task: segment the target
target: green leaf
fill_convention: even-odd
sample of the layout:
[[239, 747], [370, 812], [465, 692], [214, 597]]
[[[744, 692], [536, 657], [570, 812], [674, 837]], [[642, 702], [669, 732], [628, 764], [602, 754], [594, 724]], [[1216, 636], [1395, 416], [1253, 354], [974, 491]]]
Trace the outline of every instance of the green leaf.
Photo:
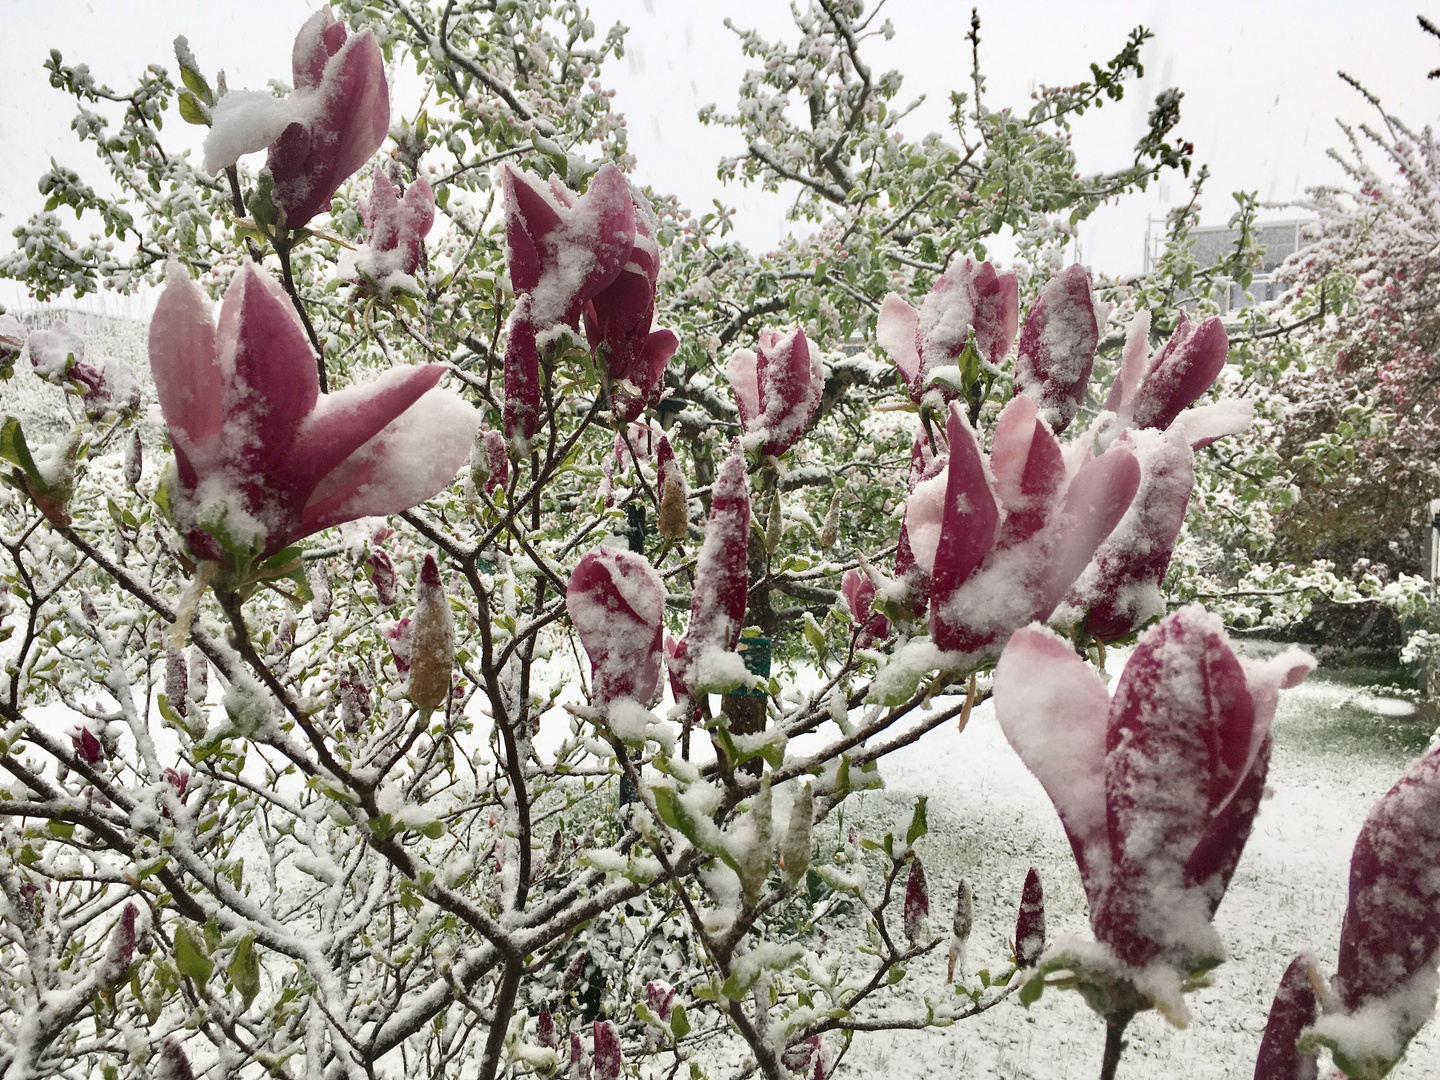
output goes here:
[[677, 1003], [673, 1006], [670, 1023], [671, 1032], [676, 1041], [684, 1038], [691, 1030], [683, 1005]]
[[181, 117], [188, 123], [201, 126], [209, 126], [212, 122], [210, 112], [197, 95], [189, 90], [183, 90], [178, 96], [177, 103]]
[[1025, 982], [1021, 987], [1018, 995], [1021, 1004], [1027, 1007], [1041, 997], [1045, 984], [1043, 976], [1037, 974]]
[[178, 970], [202, 987], [209, 979], [214, 969], [214, 964], [205, 953], [202, 946], [192, 935], [184, 923], [176, 927], [174, 937], [175, 959]]
[[181, 65], [180, 71], [182, 80], [184, 84], [200, 102], [207, 106], [213, 105], [215, 100], [213, 93], [207, 82], [200, 73], [185, 65]]
[[50, 820], [47, 824], [47, 829], [51, 835], [59, 839], [70, 839], [74, 835], [75, 827], [72, 823], [56, 820]]
[[41, 494], [48, 493], [49, 487], [42, 477], [25, 440], [20, 421], [12, 416], [5, 416], [0, 431], [0, 457], [17, 465], [23, 470], [26, 476]]
[[440, 839], [445, 833], [445, 826], [443, 822], [437, 820], [428, 823], [422, 827], [421, 832], [425, 837], [433, 840]]
[[251, 934], [244, 937], [236, 947], [231, 961], [226, 970], [232, 984], [242, 998], [245, 1008], [249, 1007], [259, 992], [260, 984], [259, 977], [260, 973], [258, 955], [254, 946], [255, 936]]
[[916, 840], [926, 835], [928, 831], [926, 814], [927, 796], [921, 795], [916, 799], [912, 820], [906, 833], [906, 844], [913, 847]]

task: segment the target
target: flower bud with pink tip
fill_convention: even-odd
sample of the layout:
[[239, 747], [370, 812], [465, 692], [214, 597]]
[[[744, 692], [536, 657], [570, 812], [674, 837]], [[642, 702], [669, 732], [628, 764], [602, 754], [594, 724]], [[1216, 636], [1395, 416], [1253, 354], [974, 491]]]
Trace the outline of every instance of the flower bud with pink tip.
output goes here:
[[135, 949], [137, 909], [133, 903], [127, 903], [110, 933], [100, 973], [100, 983], [107, 988], [118, 987], [127, 977]]
[[1083, 400], [1099, 341], [1111, 307], [1093, 297], [1090, 272], [1076, 263], [1047, 281], [1028, 313], [1019, 337], [1015, 370], [1015, 392], [1026, 394], [1037, 404], [1044, 419], [1058, 435], [1071, 424]]
[[1281, 688], [1297, 686], [1314, 666], [1314, 660], [1294, 648], [1262, 663], [1236, 656], [1218, 618], [1196, 605], [1174, 612], [1142, 637], [1118, 681], [1113, 701], [1101, 679], [1064, 639], [1037, 624], [1016, 632], [1002, 654], [995, 674], [995, 708], [1003, 733], [1054, 802], [1074, 852], [1089, 903], [1093, 932], [1127, 971], [1141, 975], [1153, 1003], [1178, 1021], [1186, 1014], [1179, 992], [1181, 979], [1222, 959], [1223, 949], [1211, 921], [1235, 869], [1263, 795], [1271, 745], [1270, 728]]
[[1195, 326], [1182, 311], [1175, 329], [1166, 344], [1153, 356], [1149, 356], [1148, 333], [1150, 323], [1148, 311], [1136, 316], [1124, 348], [1120, 370], [1106, 400], [1105, 409], [1116, 414], [1118, 427], [1167, 429], [1182, 412], [1209, 390], [1223, 369], [1228, 355], [1228, 337], [1219, 317], [1211, 317]]
[[619, 1080], [623, 1070], [623, 1056], [618, 1030], [612, 1022], [607, 1020], [593, 1022], [593, 1053], [592, 1080]]
[[[946, 272], [937, 279], [918, 310], [893, 292], [885, 297], [876, 320], [877, 341], [900, 370], [913, 401], [920, 402], [933, 375], [942, 368], [956, 367], [972, 335], [981, 362], [998, 366], [1014, 341], [1018, 322], [1018, 280], [1013, 273], [999, 274], [989, 262], [975, 262], [972, 258], [957, 256]], [[945, 380], [936, 385], [947, 402], [960, 395], [959, 388]]]
[[370, 278], [383, 285], [393, 275], [413, 276], [426, 265], [424, 240], [433, 226], [435, 215], [435, 201], [428, 180], [418, 176], [401, 197], [382, 168], [377, 169], [369, 198], [360, 200], [359, 207], [366, 230], [366, 247], [356, 266]]
[[704, 539], [696, 564], [688, 629], [681, 643], [681, 679], [691, 690], [712, 684], [713, 668], [727, 663], [722, 654], [734, 652], [744, 625], [749, 589], [748, 546], [750, 523], [750, 500], [743, 452], [738, 439], [720, 468], [711, 492], [711, 507]]
[[727, 363], [726, 374], [734, 392], [747, 444], [758, 445], [764, 454], [778, 458], [800, 439], [819, 404], [824, 385], [823, 370], [818, 355], [812, 353], [803, 331], [797, 329], [784, 334], [771, 330], [761, 331], [758, 352], [746, 349], [738, 350]]
[[890, 622], [884, 615], [872, 613], [872, 606], [876, 593], [874, 581], [862, 570], [850, 569], [843, 575], [841, 593], [846, 602], [853, 621], [859, 632], [856, 644], [862, 648], [868, 647], [875, 642], [885, 640], [890, 634]]
[[1301, 1053], [1298, 1043], [1304, 1031], [1316, 1022], [1320, 1013], [1312, 979], [1314, 961], [1310, 956], [1303, 954], [1294, 959], [1284, 972], [1272, 1003], [1256, 1062], [1254, 1080], [1317, 1080], [1318, 1072], [1317, 1056], [1312, 1053]]
[[663, 638], [664, 587], [657, 573], [643, 555], [619, 548], [603, 547], [583, 555], [572, 574], [566, 592], [566, 609], [591, 662], [592, 701], [602, 710], [617, 700], [628, 699], [648, 706], [659, 692]]
[[449, 696], [455, 659], [456, 632], [453, 613], [442, 586], [437, 562], [428, 552], [422, 564], [416, 591], [416, 605], [409, 629], [409, 669], [406, 692], [414, 704], [423, 709], [443, 708]]
[[1015, 933], [1015, 958], [1018, 966], [1022, 968], [1034, 967], [1044, 949], [1046, 940], [1046, 928], [1043, 890], [1037, 868], [1030, 867], [1023, 886]]
[[929, 914], [929, 899], [926, 878], [921, 860], [916, 855], [912, 860], [907, 880], [903, 906], [903, 930], [906, 938], [913, 946], [919, 938], [922, 927]]

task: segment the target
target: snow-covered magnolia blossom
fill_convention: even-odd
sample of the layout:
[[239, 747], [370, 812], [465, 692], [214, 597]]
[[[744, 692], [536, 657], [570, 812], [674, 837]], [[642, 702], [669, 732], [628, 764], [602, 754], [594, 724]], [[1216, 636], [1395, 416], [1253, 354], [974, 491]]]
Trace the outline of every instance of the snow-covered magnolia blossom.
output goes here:
[[237, 161], [240, 156], [269, 147], [267, 167], [274, 179], [273, 199], [288, 229], [302, 228], [319, 212], [329, 209], [334, 192], [375, 154], [388, 134], [390, 109], [384, 58], [371, 30], [352, 36], [327, 5], [306, 21], [297, 35], [292, 52], [294, 91], [280, 99], [265, 91], [233, 91], [217, 100], [212, 112], [212, 125], [204, 145], [204, 170], [214, 175]]
[[1295, 687], [1316, 665], [1313, 659], [1293, 648], [1264, 663], [1236, 656], [1218, 618], [1197, 605], [1174, 612], [1142, 637], [1120, 678], [1112, 701], [1100, 677], [1065, 639], [1038, 625], [1015, 632], [1001, 656], [995, 675], [995, 709], [1005, 736], [1054, 802], [1079, 865], [1095, 935], [1168, 1015], [1183, 1016], [1179, 977], [1220, 960], [1224, 951], [1210, 922], [1233, 873], [1262, 797], [1271, 748], [1270, 727], [1281, 687]]
[[1057, 434], [1070, 425], [1082, 403], [1099, 342], [1111, 306], [1094, 299], [1090, 274], [1082, 265], [1074, 264], [1052, 278], [1041, 290], [1020, 331], [1015, 368], [1015, 392], [1028, 395], [1039, 407], [1043, 416]]
[[819, 404], [824, 385], [823, 370], [818, 356], [812, 352], [803, 331], [798, 328], [785, 334], [772, 330], [761, 331], [758, 352], [741, 348], [727, 362], [726, 374], [735, 396], [746, 443], [760, 447], [764, 454], [777, 458], [799, 441]]
[[576, 195], [552, 175], [548, 183], [506, 164], [498, 170], [498, 185], [502, 191], [508, 268], [516, 300], [510, 319], [504, 358], [504, 431], [512, 440], [530, 440], [537, 430], [540, 402], [539, 337], [563, 326], [577, 331], [585, 305], [615, 280], [631, 259], [636, 235], [635, 206], [629, 184], [616, 166], [606, 163], [594, 174], [584, 195]]
[[362, 516], [395, 514], [428, 498], [447, 485], [465, 461], [477, 422], [475, 411], [454, 395], [434, 389], [446, 370], [439, 364], [393, 369], [371, 382], [326, 395], [319, 394], [315, 359], [292, 304], [269, 275], [247, 260], [226, 291], [217, 324], [201, 291], [177, 263], [172, 263], [150, 327], [149, 359], [176, 460], [176, 474], [171, 493], [174, 514], [194, 554], [205, 559], [225, 559], [227, 547], [262, 558], [309, 534]]
[[[1193, 326], [1182, 311], [1176, 328], [1164, 346], [1151, 357], [1148, 344], [1149, 312], [1140, 312], [1131, 324], [1118, 373], [1103, 407], [1115, 416], [1115, 430], [1134, 428], [1168, 429], [1177, 417], [1212, 386], [1226, 363], [1229, 340], [1219, 317], [1211, 317]], [[1212, 408], [1198, 410], [1189, 432], [1192, 443], [1204, 443], [1248, 426], [1250, 414], [1237, 402], [1219, 414]], [[1237, 409], [1244, 414], [1241, 426], [1212, 432], [1216, 424], [1226, 428], [1225, 420], [1241, 421]]]
[[1348, 902], [1342, 924], [1336, 972], [1331, 982], [1334, 1011], [1327, 1011], [1313, 1029], [1319, 1040], [1332, 1048], [1336, 1061], [1351, 1077], [1383, 1076], [1402, 1055], [1410, 1040], [1435, 1011], [1440, 955], [1440, 752], [1438, 748], [1417, 759], [1371, 810], [1359, 834], [1351, 859]]
[[595, 360], [602, 361], [611, 384], [611, 400], [615, 415], [623, 422], [632, 421], [653, 401], [661, 385], [665, 366], [678, 348], [678, 338], [669, 330], [652, 330], [660, 256], [653, 210], [637, 200], [635, 206], [635, 231], [629, 258], [613, 281], [590, 299], [583, 311], [585, 332]]
[[1312, 981], [1312, 971], [1316, 964], [1310, 956], [1302, 954], [1294, 959], [1284, 972], [1273, 1000], [1257, 1057], [1254, 1080], [1317, 1080], [1318, 1064], [1316, 1054], [1301, 1052], [1298, 1043], [1305, 1029], [1314, 1024], [1319, 1015], [1319, 1006]]
[[1106, 642], [1123, 637], [1166, 611], [1160, 587], [1181, 531], [1194, 482], [1193, 455], [1183, 422], [1177, 420], [1166, 431], [1128, 430], [1114, 444], [1132, 449], [1140, 466], [1140, 484], [1124, 517], [1100, 546], [1066, 598], [1059, 621], [1067, 624], [1082, 621], [1086, 632]]
[[1014, 942], [1016, 964], [1021, 967], [1034, 967], [1046, 944], [1046, 926], [1043, 889], [1037, 868], [1031, 866], [1028, 871], [1023, 887], [1017, 918]]
[[868, 574], [858, 569], [850, 569], [843, 575], [841, 592], [856, 627], [860, 628], [856, 644], [863, 648], [888, 637], [891, 629], [889, 621], [884, 615], [871, 612], [876, 592], [875, 583]]
[[[970, 256], [956, 256], [948, 270], [936, 280], [918, 311], [896, 293], [886, 295], [876, 321], [876, 339], [899, 369], [913, 400], [919, 402], [932, 376], [940, 369], [956, 366], [972, 334], [981, 361], [998, 366], [1015, 339], [1019, 312], [1018, 281], [1013, 273], [999, 274], [989, 262], [976, 263]], [[958, 387], [942, 380], [937, 387], [948, 402], [960, 394]]]
[[592, 700], [601, 709], [620, 699], [631, 699], [647, 706], [658, 697], [662, 664], [664, 585], [644, 555], [613, 547], [601, 547], [582, 556], [571, 576], [566, 591], [566, 609], [591, 663]]
[[946, 429], [950, 450], [944, 473], [916, 484], [906, 507], [905, 528], [916, 565], [931, 577], [930, 626], [935, 645], [943, 650], [971, 654], [999, 649], [1010, 632], [1034, 620], [1047, 619], [1128, 508], [1140, 482], [1140, 469], [1133, 453], [1123, 445], [1068, 465], [1057, 441], [1030, 398], [1021, 394], [1012, 400], [998, 419], [988, 461], [959, 403], [952, 403]]
[[744, 625], [749, 586], [748, 545], [751, 511], [743, 451], [737, 439], [712, 485], [711, 506], [705, 536], [696, 564], [688, 629], [674, 661], [686, 690], [737, 681], [743, 674], [743, 665], [734, 652]]
[[383, 286], [394, 275], [412, 276], [425, 265], [424, 240], [432, 228], [435, 217], [435, 200], [428, 181], [421, 176], [400, 196], [383, 170], [377, 168], [370, 196], [360, 200], [359, 207], [366, 230], [366, 248], [357, 262], [358, 268]]

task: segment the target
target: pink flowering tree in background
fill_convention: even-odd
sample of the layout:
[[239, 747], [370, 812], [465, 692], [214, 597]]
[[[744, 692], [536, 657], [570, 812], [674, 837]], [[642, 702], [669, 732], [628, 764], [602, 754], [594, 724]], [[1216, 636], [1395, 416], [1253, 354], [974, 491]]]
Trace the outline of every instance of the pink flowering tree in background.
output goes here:
[[[1081, 177], [1067, 143], [1070, 118], [1118, 97], [1139, 66], [1140, 29], [1087, 83], [1042, 93], [1023, 121], [987, 110], [980, 77], [956, 105], [956, 145], [903, 138], [896, 73], [872, 74], [860, 51], [874, 29], [857, 1], [797, 11], [800, 44], [742, 86], [742, 100], [808, 85], [823, 145], [793, 161], [788, 119], [750, 108], [713, 122], [743, 129], [750, 152], [723, 168], [758, 183], [798, 182], [816, 234], [759, 257], [728, 241], [725, 211], [697, 219], [639, 185], [599, 74], [623, 44], [571, 6], [384, 3], [324, 7], [298, 30], [288, 91], [232, 90], [177, 38], [178, 84], [158, 66], [122, 96], [52, 53], [52, 80], [82, 103], [81, 126], [126, 196], [101, 193], [58, 164], [41, 182], [48, 199], [0, 267], [40, 297], [157, 283], [145, 372], [93, 355], [72, 331], [0, 315], [0, 364], [49, 396], [0, 428], [0, 722], [1, 1076], [481, 1076], [833, 1075], [862, 1033], [967, 1023], [1056, 987], [1080, 989], [1109, 1032], [1102, 1072], [1114, 1076], [1130, 1018], [1153, 1007], [1174, 1022], [1224, 952], [1213, 924], [1264, 788], [1277, 698], [1313, 665], [1295, 653], [1257, 664], [1236, 655], [1216, 615], [1176, 604], [1173, 571], [1208, 463], [1245, 435], [1256, 409], [1230, 378], [1231, 343], [1218, 319], [1179, 311], [1171, 278], [1120, 287], [1062, 263], [1062, 211], [1079, 215], [1188, 161], [1174, 91], [1162, 95], [1130, 165]], [[968, 957], [977, 891], [953, 867], [922, 860], [926, 799], [889, 832], [845, 816], [853, 795], [881, 786], [880, 761], [992, 696], [1005, 733], [1054, 801], [1084, 882], [1095, 940], [1049, 940], [1040, 870], [1003, 904], [1019, 913], [1010, 950]], [[1428, 853], [1423, 761], [1379, 807], [1358, 851], [1335, 989], [1305, 999], [1297, 967], [1261, 1056], [1298, 1061], [1322, 1045], [1356, 1077], [1394, 1060], [1434, 1003], [1431, 898], [1403, 842]], [[107, 239], [74, 245], [53, 213], [62, 204], [102, 222]], [[160, 145], [170, 114], [205, 130], [198, 156]], [[1357, 1049], [1353, 1030], [1370, 1009], [1394, 1020], [1382, 1050]], [[387, 66], [412, 65], [426, 86], [422, 102], [396, 100]], [[1005, 227], [1022, 239], [1013, 266], [988, 261], [985, 240]], [[926, 958], [945, 946], [948, 977], [906, 998]], [[1112, 699], [1104, 683], [1106, 648], [1135, 645]], [[123, 138], [107, 136], [98, 103], [121, 105]]]

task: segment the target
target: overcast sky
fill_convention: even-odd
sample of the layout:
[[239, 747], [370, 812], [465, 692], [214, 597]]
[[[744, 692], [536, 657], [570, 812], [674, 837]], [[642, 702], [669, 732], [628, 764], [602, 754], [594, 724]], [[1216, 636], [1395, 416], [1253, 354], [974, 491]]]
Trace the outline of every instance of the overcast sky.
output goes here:
[[[1157, 91], [1174, 85], [1185, 93], [1179, 130], [1213, 172], [1203, 218], [1222, 225], [1233, 209], [1230, 191], [1245, 187], [1274, 202], [1301, 198], [1309, 185], [1344, 182], [1325, 152], [1344, 140], [1335, 120], [1372, 121], [1374, 111], [1335, 74], [1341, 68], [1362, 79], [1391, 110], [1418, 127], [1432, 121], [1440, 101], [1440, 82], [1427, 82], [1426, 72], [1440, 66], [1440, 42], [1419, 31], [1411, 3], [1219, 1], [1207, 4], [1033, 0], [981, 1], [982, 58], [990, 107], [1026, 107], [1035, 84], [1069, 84], [1088, 77], [1088, 64], [1109, 59], [1137, 23], [1156, 31], [1142, 52], [1147, 75], [1124, 99], [1080, 120], [1073, 141], [1083, 169], [1114, 168], [1127, 162]], [[317, 5], [309, 0], [0, 0], [4, 41], [0, 80], [0, 251], [13, 249], [12, 228], [41, 206], [35, 183], [52, 156], [93, 178], [97, 169], [68, 128], [74, 111], [65, 95], [49, 87], [42, 63], [54, 46], [71, 62], [87, 61], [98, 79], [124, 90], [148, 62], [174, 69], [171, 40], [183, 32], [204, 68], [225, 68], [231, 87], [262, 86], [269, 77], [287, 78], [293, 31]], [[785, 199], [718, 184], [714, 162], [741, 149], [733, 131], [700, 127], [694, 115], [708, 101], [730, 110], [745, 62], [724, 17], [779, 37], [792, 31], [787, 4], [775, 0], [595, 0], [590, 9], [600, 33], [617, 20], [631, 27], [629, 53], [605, 75], [629, 121], [638, 177], [701, 213], [717, 197], [738, 208], [741, 236], [758, 248], [773, 244], [786, 231]], [[925, 94], [928, 102], [905, 125], [912, 136], [943, 128], [948, 91], [969, 86], [969, 4], [936, 0], [888, 0], [895, 38], [871, 43], [869, 60], [875, 69], [899, 68], [905, 76], [902, 100]], [[1160, 216], [1188, 194], [1178, 177], [1100, 211], [1080, 228], [1080, 258], [1097, 269], [1117, 274], [1140, 269], [1147, 216]], [[167, 145], [198, 147], [199, 131], [173, 119], [164, 132]], [[1271, 219], [1295, 215], [1284, 209], [1266, 212]], [[414, 111], [410, 102], [395, 100], [396, 111]]]

